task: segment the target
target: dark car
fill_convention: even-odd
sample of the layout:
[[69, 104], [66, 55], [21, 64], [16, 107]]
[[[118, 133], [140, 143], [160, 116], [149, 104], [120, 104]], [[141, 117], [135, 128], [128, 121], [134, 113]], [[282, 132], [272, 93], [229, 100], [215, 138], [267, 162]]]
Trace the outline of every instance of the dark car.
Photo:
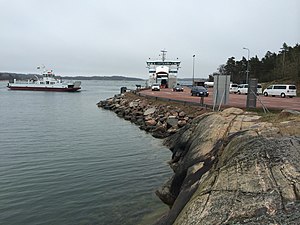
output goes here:
[[192, 87], [191, 91], [191, 95], [194, 96], [207, 97], [209, 94], [207, 90], [207, 89], [202, 86], [196, 86]]
[[183, 88], [181, 85], [177, 84], [177, 85], [173, 87], [173, 91], [179, 92], [183, 92], [184, 89]]

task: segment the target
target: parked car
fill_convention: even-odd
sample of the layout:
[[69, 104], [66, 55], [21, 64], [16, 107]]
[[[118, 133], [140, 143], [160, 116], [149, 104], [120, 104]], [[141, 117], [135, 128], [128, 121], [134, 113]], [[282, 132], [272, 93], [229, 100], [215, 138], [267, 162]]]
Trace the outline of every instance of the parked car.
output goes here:
[[296, 86], [294, 85], [278, 84], [274, 84], [276, 85], [271, 85], [266, 88], [263, 92], [264, 96], [269, 96], [267, 95], [276, 96], [282, 96], [280, 97], [285, 98], [287, 96], [291, 98], [297, 95], [296, 92]]
[[[240, 94], [248, 94], [248, 84], [241, 84], [237, 86], [239, 87], [238, 88], [237, 93]], [[262, 94], [262, 88], [261, 84], [257, 84], [257, 95]]]
[[239, 94], [247, 94], [248, 92], [248, 84], [242, 84], [238, 85], [238, 89], [237, 92]]
[[231, 84], [230, 83], [229, 93], [234, 93], [235, 95], [238, 91], [238, 84], [233, 84], [235, 83]]
[[173, 91], [179, 92], [183, 92], [184, 89], [183, 88], [181, 85], [178, 84], [173, 87]]
[[257, 87], [257, 94], [262, 94], [263, 92], [261, 84], [258, 84]]
[[192, 87], [191, 91], [191, 95], [194, 96], [207, 97], [209, 94], [207, 90], [207, 89], [202, 86], [196, 86]]
[[158, 83], [154, 83], [151, 87], [152, 91], [160, 91], [160, 85]]

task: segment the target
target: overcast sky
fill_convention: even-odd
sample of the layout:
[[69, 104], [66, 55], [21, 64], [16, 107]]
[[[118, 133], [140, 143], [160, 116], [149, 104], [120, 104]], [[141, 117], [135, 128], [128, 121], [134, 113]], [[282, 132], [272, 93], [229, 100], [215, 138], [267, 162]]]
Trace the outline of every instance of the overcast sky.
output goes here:
[[243, 47], [250, 48], [250, 58], [256, 55], [261, 59], [268, 50], [272, 52], [278, 52], [285, 41], [290, 47], [300, 42], [300, 0], [157, 0], [32, 0], [0, 0], [0, 71], [29, 73], [36, 72], [36, 67], [43, 64], [47, 67], [53, 69], [57, 74], [70, 76], [77, 75], [121, 75], [133, 77], [148, 78], [145, 62], [149, 57], [153, 59], [158, 58], [161, 49], [167, 49], [167, 59], [178, 59], [182, 62], [178, 78], [192, 77], [193, 56], [195, 53], [195, 77], [206, 77], [216, 71], [219, 65], [225, 63], [229, 57], [233, 56], [238, 60], [247, 55], [247, 51]]

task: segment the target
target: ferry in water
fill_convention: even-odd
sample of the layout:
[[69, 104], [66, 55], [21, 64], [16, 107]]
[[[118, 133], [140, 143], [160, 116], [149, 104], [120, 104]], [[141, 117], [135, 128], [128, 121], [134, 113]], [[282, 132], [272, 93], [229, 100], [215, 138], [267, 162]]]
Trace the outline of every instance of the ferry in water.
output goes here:
[[[62, 80], [55, 77], [55, 75], [52, 70], [45, 70], [45, 67], [43, 67], [42, 78], [37, 77], [39, 76], [34, 75], [35, 77], [34, 79], [30, 79], [26, 81], [18, 81], [14, 78], [13, 81], [8, 83], [7, 87], [12, 90], [19, 90], [40, 91], [46, 91], [67, 92], [73, 92], [77, 91], [81, 89], [81, 81], [62, 81]], [[37, 68], [40, 69], [40, 67]]]
[[180, 62], [177, 57], [177, 60], [170, 60], [166, 59], [166, 52], [168, 52], [164, 49], [165, 50], [161, 50], [161, 59], [153, 60], [150, 59], [146, 61], [148, 70], [149, 70], [149, 86], [152, 86], [155, 82], [155, 84], [159, 83], [161, 88], [173, 88], [177, 83], [177, 79], [178, 71], [180, 67]]

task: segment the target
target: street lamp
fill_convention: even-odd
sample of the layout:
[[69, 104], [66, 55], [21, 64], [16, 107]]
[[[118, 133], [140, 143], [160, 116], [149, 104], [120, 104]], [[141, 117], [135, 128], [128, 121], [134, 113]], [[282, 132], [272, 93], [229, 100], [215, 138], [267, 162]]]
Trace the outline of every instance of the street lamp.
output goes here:
[[285, 55], [286, 51], [284, 47], [282, 48], [281, 49], [283, 54], [282, 63], [282, 76], [284, 79], [284, 74], [285, 70], [284, 72], [285, 68]]
[[249, 62], [250, 50], [248, 48], [244, 47], [242, 48], [248, 51], [248, 54], [247, 64], [246, 79], [246, 83], [248, 84], [249, 70]]
[[195, 55], [193, 55], [193, 73], [192, 82], [192, 86], [194, 86], [194, 69], [195, 59]]

